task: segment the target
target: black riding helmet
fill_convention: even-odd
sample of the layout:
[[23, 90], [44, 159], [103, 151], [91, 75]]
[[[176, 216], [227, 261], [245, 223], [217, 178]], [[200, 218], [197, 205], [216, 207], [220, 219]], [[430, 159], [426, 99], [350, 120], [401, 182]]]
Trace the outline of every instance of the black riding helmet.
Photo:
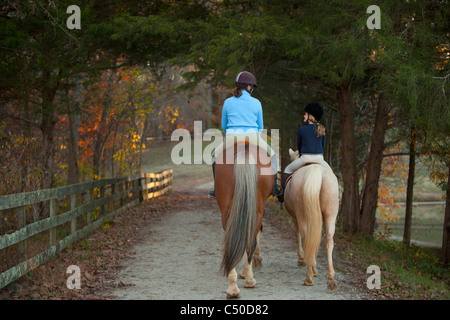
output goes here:
[[250, 85], [253, 87], [257, 87], [256, 79], [253, 74], [247, 71], [241, 71], [237, 76], [235, 80], [235, 84], [237, 87], [244, 88], [248, 86], [246, 85]]
[[324, 114], [324, 111], [320, 104], [316, 103], [310, 103], [304, 108], [304, 112], [305, 112], [314, 116], [314, 117], [319, 123], [322, 118]]

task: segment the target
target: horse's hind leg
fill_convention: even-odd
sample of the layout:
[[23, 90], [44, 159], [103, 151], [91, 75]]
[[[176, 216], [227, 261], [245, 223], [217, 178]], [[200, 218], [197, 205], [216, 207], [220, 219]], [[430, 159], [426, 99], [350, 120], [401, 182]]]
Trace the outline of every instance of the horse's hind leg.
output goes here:
[[245, 279], [244, 286], [246, 288], [256, 288], [257, 286], [256, 281], [253, 276], [252, 266], [251, 263], [248, 262], [247, 253], [244, 254], [243, 263], [243, 272], [242, 272]]
[[311, 265], [307, 265], [307, 270], [306, 277], [304, 283], [304, 285], [309, 286], [313, 286], [314, 282], [313, 278], [318, 275], [318, 273], [316, 267], [316, 259], [314, 258]]
[[337, 283], [335, 279], [335, 273], [333, 265], [332, 257], [332, 253], [334, 245], [334, 241], [333, 239], [335, 231], [335, 219], [329, 219], [333, 221], [326, 221], [325, 225], [326, 233], [326, 246], [328, 262], [328, 273], [327, 290], [331, 292], [332, 292], [336, 291], [337, 287]]
[[[255, 252], [252, 259], [252, 265], [253, 269], [260, 269], [260, 268], [262, 264], [262, 259], [260, 256], [260, 250], [259, 246], [260, 238], [261, 231], [259, 231], [256, 238], [256, 245]], [[238, 279], [245, 279], [248, 268], [247, 266], [247, 270], [244, 262], [242, 272], [238, 274]], [[246, 257], [246, 253], [245, 252], [244, 260], [245, 262]]]
[[318, 275], [318, 272], [316, 266], [317, 262], [316, 264], [316, 258], [315, 258], [313, 263], [312, 268], [313, 275], [314, 277]]
[[260, 241], [261, 229], [258, 233], [256, 238], [257, 242], [256, 248], [252, 260], [252, 265], [253, 269], [260, 269], [262, 264], [262, 258], [260, 255], [260, 247], [259, 245]]
[[310, 267], [308, 264], [307, 269], [307, 271], [305, 280], [304, 281], [304, 285], [309, 286], [313, 286], [314, 282], [313, 279], [314, 275], [313, 268], [312, 264]]
[[[306, 276], [304, 281], [304, 285], [309, 286], [313, 286], [314, 284], [314, 277], [318, 275], [317, 269], [316, 266], [316, 257], [315, 255], [308, 265], [305, 259], [305, 264], [307, 268]], [[304, 238], [306, 234], [306, 228], [305, 224], [303, 224], [299, 227], [302, 228], [301, 231], [302, 232], [298, 235], [303, 235]], [[302, 249], [303, 255], [304, 258], [304, 253]]]
[[227, 296], [227, 298], [239, 298], [240, 296], [240, 291], [237, 285], [237, 273], [235, 269], [233, 267], [233, 269], [229, 274], [228, 276], [229, 286], [226, 292]]
[[294, 221], [295, 229], [295, 234], [297, 241], [298, 260], [298, 266], [306, 266], [304, 253], [302, 245], [302, 238], [297, 221], [297, 220]]

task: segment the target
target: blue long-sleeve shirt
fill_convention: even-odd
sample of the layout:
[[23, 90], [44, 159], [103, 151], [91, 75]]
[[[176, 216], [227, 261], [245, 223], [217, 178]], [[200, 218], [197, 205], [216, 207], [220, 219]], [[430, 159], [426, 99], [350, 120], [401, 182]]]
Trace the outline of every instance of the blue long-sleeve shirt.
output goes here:
[[251, 97], [250, 93], [242, 89], [242, 95], [238, 98], [233, 96], [225, 100], [222, 112], [222, 130], [228, 134], [238, 134], [260, 132], [264, 128], [263, 123], [263, 116], [262, 105], [258, 99]]
[[298, 129], [297, 134], [297, 145], [298, 151], [300, 155], [305, 154], [323, 154], [324, 150], [325, 142], [325, 136], [317, 137], [317, 125], [313, 124], [309, 124], [302, 126]]

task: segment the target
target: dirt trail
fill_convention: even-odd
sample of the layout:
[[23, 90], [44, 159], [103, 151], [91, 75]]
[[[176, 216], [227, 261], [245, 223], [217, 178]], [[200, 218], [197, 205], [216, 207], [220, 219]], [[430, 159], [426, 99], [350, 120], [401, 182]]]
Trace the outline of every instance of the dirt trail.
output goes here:
[[[205, 196], [212, 183], [204, 180], [195, 187], [191, 185], [180, 185], [173, 192], [191, 195], [192, 199], [179, 211], [170, 213], [152, 223], [144, 230], [145, 240], [134, 248], [134, 254], [118, 275], [117, 280], [122, 285], [111, 289], [106, 294], [114, 296], [118, 299], [173, 299], [210, 300], [226, 298], [227, 280], [219, 270], [221, 259], [221, 248], [223, 233], [220, 220], [220, 214], [215, 201]], [[241, 291], [241, 299], [249, 300], [332, 299], [364, 299], [364, 293], [351, 284], [354, 279], [343, 271], [336, 270], [336, 278], [339, 287], [336, 293], [328, 293], [326, 289], [326, 279], [327, 262], [323, 249], [319, 254], [317, 267], [319, 274], [315, 279], [315, 285], [311, 287], [302, 286], [307, 269], [297, 267], [297, 259], [295, 238], [291, 232], [282, 231], [277, 225], [265, 219], [261, 243], [262, 268], [253, 272], [258, 285], [256, 289], [244, 289], [242, 280], [237, 280]], [[240, 265], [236, 271], [241, 271]]]

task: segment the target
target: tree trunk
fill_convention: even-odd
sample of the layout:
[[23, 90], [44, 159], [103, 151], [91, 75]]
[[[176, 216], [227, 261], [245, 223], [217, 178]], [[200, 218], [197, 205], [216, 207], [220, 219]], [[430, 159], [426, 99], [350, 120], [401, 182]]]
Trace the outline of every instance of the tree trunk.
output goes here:
[[325, 140], [325, 144], [324, 157], [325, 161], [331, 166], [331, 138], [333, 134], [333, 113], [330, 112], [329, 116], [327, 117], [326, 128], [327, 135]]
[[106, 141], [105, 134], [105, 130], [107, 123], [107, 112], [109, 109], [109, 104], [107, 101], [103, 107], [98, 132], [97, 132], [94, 144], [93, 161], [93, 180], [101, 179], [101, 169], [100, 171], [101, 157], [103, 152], [104, 142]]
[[380, 94], [377, 105], [374, 131], [373, 132], [366, 172], [366, 180], [362, 197], [361, 218], [361, 232], [366, 235], [373, 235], [375, 224], [375, 219], [378, 200], [378, 189], [383, 157], [384, 143], [384, 138], [387, 127], [387, 119], [389, 111], [388, 105], [386, 100], [382, 94]]
[[95, 139], [94, 145], [93, 160], [93, 180], [101, 179], [102, 177], [101, 169], [100, 169], [102, 161], [102, 155], [104, 146], [109, 134], [109, 130], [107, 130], [108, 122], [107, 124], [108, 112], [110, 111], [112, 102], [111, 99], [111, 92], [114, 85], [113, 80], [114, 72], [109, 71], [105, 80], [107, 83], [103, 104], [103, 107], [100, 121]]
[[[54, 144], [54, 129], [58, 119], [55, 116], [54, 100], [59, 84], [59, 78], [57, 82], [53, 87], [46, 86], [42, 88], [42, 120], [40, 128], [43, 136], [43, 154], [42, 169], [43, 171], [41, 183], [41, 188], [44, 189], [52, 188], [54, 180], [54, 155], [55, 151]], [[48, 83], [51, 79], [51, 75], [49, 70], [45, 69], [43, 71], [43, 78], [47, 80], [43, 83]], [[60, 76], [61, 71], [59, 73]]]
[[73, 184], [79, 183], [79, 171], [78, 162], [79, 156], [78, 149], [79, 125], [80, 115], [78, 114], [69, 113], [69, 133], [68, 168], [68, 185]]
[[79, 158], [78, 144], [79, 136], [80, 112], [80, 106], [82, 102], [82, 96], [83, 88], [80, 79], [73, 90], [72, 98], [68, 105], [69, 109], [67, 111], [69, 118], [69, 123], [68, 164], [68, 184], [74, 184], [79, 183], [79, 168], [78, 164]]
[[145, 145], [148, 133], [149, 116], [147, 113], [145, 116], [144, 125], [141, 137], [140, 145], [140, 149], [139, 158], [138, 167], [136, 172], [138, 173], [141, 171], [142, 165], [142, 157], [144, 149], [144, 145]]
[[[42, 174], [40, 184], [40, 190], [52, 188], [54, 183], [54, 158], [55, 154], [54, 137], [54, 130], [57, 120], [55, 113], [54, 99], [60, 83], [59, 79], [51, 79], [51, 72], [45, 68], [42, 72], [43, 76], [43, 83], [47, 84], [57, 81], [53, 86], [46, 85], [42, 87], [41, 96], [42, 100], [41, 105], [42, 118], [40, 126], [40, 129], [42, 133], [42, 162], [41, 160]], [[39, 204], [39, 212], [38, 217], [48, 217], [50, 213], [50, 208], [48, 200]], [[60, 77], [62, 71], [60, 69], [59, 75]]]
[[410, 244], [411, 236], [412, 210], [413, 194], [413, 190], [415, 174], [415, 163], [416, 135], [414, 127], [411, 128], [410, 143], [410, 150], [409, 169], [407, 187], [406, 204], [405, 215], [405, 219], [403, 239], [403, 243], [405, 247], [409, 248]]
[[338, 88], [337, 100], [339, 104], [341, 139], [341, 169], [344, 189], [342, 199], [341, 213], [343, 217], [344, 229], [348, 231], [358, 231], [360, 214], [359, 209], [359, 200], [358, 179], [356, 163], [356, 154], [354, 128], [354, 121], [353, 100], [350, 85], [343, 85]]
[[446, 203], [444, 223], [443, 231], [442, 254], [442, 260], [447, 267], [449, 267], [448, 266], [450, 262], [450, 164], [448, 164], [449, 169], [447, 185], [446, 194]]
[[42, 171], [43, 169], [41, 184], [41, 189], [47, 189], [53, 187], [54, 179], [54, 156], [55, 152], [54, 143], [54, 129], [57, 121], [56, 120], [52, 108], [48, 108], [43, 110], [42, 120], [40, 128], [42, 133], [43, 139], [43, 143], [42, 148], [43, 152], [42, 165]]

